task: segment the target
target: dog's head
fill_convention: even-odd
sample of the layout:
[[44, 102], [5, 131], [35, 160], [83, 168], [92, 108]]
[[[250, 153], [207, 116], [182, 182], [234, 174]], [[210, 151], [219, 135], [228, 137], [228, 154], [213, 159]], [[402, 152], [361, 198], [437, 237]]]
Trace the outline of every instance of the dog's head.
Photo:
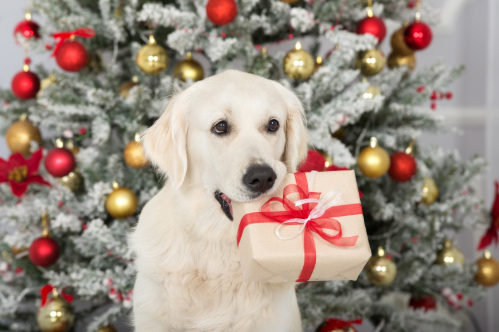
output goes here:
[[302, 105], [296, 96], [278, 83], [251, 74], [230, 70], [196, 83], [172, 99], [163, 115], [144, 133], [143, 140], [146, 152], [149, 158], [161, 171], [165, 172], [174, 187], [189, 186], [203, 187], [219, 201], [225, 214], [232, 220], [230, 201], [248, 201], [271, 191], [279, 185], [286, 173], [295, 171], [300, 161], [306, 156], [308, 137], [305, 125]]

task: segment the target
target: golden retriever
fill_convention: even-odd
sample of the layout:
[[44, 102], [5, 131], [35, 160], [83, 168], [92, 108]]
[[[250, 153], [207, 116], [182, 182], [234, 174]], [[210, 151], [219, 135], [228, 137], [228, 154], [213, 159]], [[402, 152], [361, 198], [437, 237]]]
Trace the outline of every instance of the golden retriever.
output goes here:
[[293, 283], [243, 283], [236, 240], [237, 223], [232, 220], [231, 200], [243, 202], [252, 200], [264, 193], [271, 193], [280, 183], [287, 172], [294, 172], [302, 159], [306, 156], [308, 139], [301, 102], [294, 94], [278, 83], [253, 75], [233, 70], [229, 70], [194, 84], [171, 100], [165, 112], [143, 135], [143, 144], [148, 157], [157, 168], [168, 175], [168, 180], [160, 192], [148, 202], [142, 211], [138, 224], [128, 240], [136, 255], [135, 265], [138, 272], [134, 289], [134, 324], [137, 332], [293, 332], [303, 331]]

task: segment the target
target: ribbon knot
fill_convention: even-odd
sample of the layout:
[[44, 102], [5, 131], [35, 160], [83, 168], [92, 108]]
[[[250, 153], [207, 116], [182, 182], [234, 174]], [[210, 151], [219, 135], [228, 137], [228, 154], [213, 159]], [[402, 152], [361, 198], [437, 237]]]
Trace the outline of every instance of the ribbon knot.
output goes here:
[[62, 45], [67, 39], [73, 38], [77, 36], [85, 38], [91, 38], [95, 36], [95, 32], [92, 28], [86, 27], [71, 31], [54, 33], [53, 36], [54, 39], [59, 39], [57, 43], [51, 56], [53, 57], [55, 56]]

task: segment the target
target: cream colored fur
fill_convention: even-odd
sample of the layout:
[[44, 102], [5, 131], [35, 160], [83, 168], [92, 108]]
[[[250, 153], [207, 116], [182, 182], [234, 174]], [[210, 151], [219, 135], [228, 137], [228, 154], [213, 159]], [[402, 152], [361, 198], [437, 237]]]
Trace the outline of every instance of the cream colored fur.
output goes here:
[[[236, 241], [237, 221], [231, 222], [224, 214], [214, 196], [214, 191], [219, 190], [235, 201], [248, 201], [252, 197], [243, 184], [242, 177], [250, 164], [265, 163], [271, 166], [277, 175], [275, 187], [281, 182], [285, 173], [294, 171], [306, 154], [308, 141], [301, 104], [294, 94], [275, 82], [241, 72], [230, 70], [196, 83], [174, 98], [158, 121], [144, 133], [143, 141], [148, 157], [168, 178], [166, 185], [143, 209], [137, 227], [130, 236], [129, 242], [137, 257], [135, 263], [138, 272], [134, 290], [134, 324], [137, 332], [250, 332], [302, 332], [300, 315], [295, 296], [294, 283], [243, 283]], [[229, 122], [230, 134], [220, 137], [210, 131], [221, 118]], [[278, 119], [281, 128], [273, 135], [266, 130], [269, 119]]]

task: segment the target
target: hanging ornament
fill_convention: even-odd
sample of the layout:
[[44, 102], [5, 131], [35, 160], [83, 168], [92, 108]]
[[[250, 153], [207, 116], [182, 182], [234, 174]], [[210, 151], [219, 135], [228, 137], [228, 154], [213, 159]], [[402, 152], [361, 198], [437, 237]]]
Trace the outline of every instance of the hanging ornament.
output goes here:
[[490, 287], [496, 285], [499, 281], [499, 263], [496, 259], [492, 257], [490, 250], [485, 250], [482, 258], [478, 259], [476, 263], [478, 267], [477, 271], [474, 278], [476, 282], [486, 287]]
[[40, 89], [40, 80], [37, 75], [29, 70], [29, 65], [25, 64], [22, 71], [18, 72], [13, 78], [11, 82], [11, 87], [12, 91], [16, 97], [23, 100], [27, 100], [35, 97]]
[[356, 67], [360, 70], [363, 75], [368, 76], [372, 76], [377, 74], [382, 71], [385, 65], [386, 61], [384, 54], [378, 49], [371, 49], [366, 51], [362, 51], [357, 54], [356, 61]]
[[147, 165], [149, 162], [143, 150], [143, 147], [140, 140], [140, 134], [136, 133], [133, 141], [128, 144], [125, 148], [123, 152], [123, 156], [126, 163], [130, 166], [134, 168], [141, 168]]
[[31, 145], [34, 144], [40, 146], [42, 142], [41, 134], [39, 130], [31, 121], [27, 120], [26, 114], [23, 114], [20, 118], [20, 120], [12, 124], [8, 129], [6, 133], [6, 138], [7, 144], [12, 153], [18, 152], [27, 157], [30, 153]]
[[420, 50], [424, 49], [429, 46], [432, 40], [432, 30], [428, 25], [421, 21], [420, 4], [420, 0], [417, 0], [417, 10], [415, 16], [415, 21], [407, 26], [404, 31], [404, 40], [408, 47], [414, 50]]
[[422, 190], [422, 202], [426, 204], [426, 205], [430, 205], [434, 203], [438, 197], [439, 193], [438, 187], [437, 186], [435, 182], [432, 178], [426, 177], [425, 179], [424, 177], [424, 182]]
[[437, 257], [435, 263], [439, 265], [445, 265], [458, 264], [464, 267], [465, 260], [464, 255], [457, 247], [455, 247], [449, 239], [446, 239], [444, 243], [444, 247], [437, 253]]
[[168, 64], [168, 57], [166, 51], [162, 46], [158, 45], [153, 35], [150, 35], [148, 44], [142, 47], [139, 51], [137, 55], [136, 62], [140, 69], [145, 73], [151, 75], [155, 75], [160, 73], [166, 69]]
[[250, 71], [251, 73], [265, 78], [270, 79], [276, 80], [280, 78], [280, 74], [279, 69], [273, 58], [267, 54], [267, 48], [263, 47], [260, 54], [256, 56], [251, 67]]
[[377, 139], [373, 136], [370, 141], [370, 146], [363, 149], [360, 153], [358, 157], [357, 163], [360, 170], [364, 176], [371, 178], [377, 178], [383, 176], [387, 172], [390, 167], [390, 158], [386, 150], [378, 146]]
[[409, 303], [409, 307], [416, 310], [423, 308], [425, 313], [426, 312], [430, 310], [436, 310], [437, 306], [436, 299], [432, 296], [428, 294], [424, 294], [426, 295], [413, 295], [410, 299]]
[[381, 18], [374, 16], [372, 5], [372, 0], [369, 0], [367, 10], [366, 8], [367, 13], [367, 17], [358, 22], [357, 27], [357, 34], [361, 35], [366, 34], [370, 34], [374, 36], [378, 39], [378, 44], [381, 44], [386, 35], [386, 28], [385, 24]]
[[480, 240], [479, 247], [478, 245], [478, 250], [482, 250], [487, 247], [493, 243], [497, 245], [499, 236], [498, 234], [499, 230], [499, 182], [495, 180], [495, 198], [490, 212], [491, 222], [490, 226]]
[[52, 176], [57, 177], [62, 177], [67, 175], [74, 170], [76, 165], [76, 161], [74, 156], [72, 152], [65, 148], [63, 146], [62, 140], [58, 139], [56, 142], [56, 147], [50, 150], [47, 155], [45, 159], [45, 168]]
[[25, 20], [17, 24], [14, 30], [14, 36], [16, 39], [16, 43], [18, 40], [17, 36], [19, 35], [22, 36], [25, 40], [34, 39], [38, 39], [40, 38], [39, 31], [39, 26], [36, 22], [32, 21], [32, 17], [30, 12], [26, 12], [25, 16]]
[[78, 170], [74, 170], [67, 175], [62, 177], [58, 180], [61, 184], [72, 192], [74, 193], [79, 192], [82, 188], [83, 182], [83, 178]]
[[391, 155], [390, 160], [390, 167], [388, 173], [393, 180], [397, 182], [406, 182], [410, 180], [416, 173], [417, 165], [415, 160], [411, 153], [412, 153], [414, 141], [411, 141], [409, 147], [403, 152], [396, 152]]
[[118, 89], [118, 93], [119, 93], [121, 97], [125, 98], [129, 97], [130, 93], [130, 90], [138, 84], [138, 78], [137, 76], [133, 76], [132, 79], [121, 84]]
[[394, 52], [395, 53], [401, 56], [407, 56], [412, 55], [414, 54], [414, 50], [406, 45], [404, 38], [404, 34], [406, 27], [405, 25], [394, 32], [391, 38], [390, 43], [392, 48]]
[[[36, 318], [38, 326], [42, 332], [68, 332], [74, 324], [75, 316], [73, 309], [70, 303], [73, 299], [73, 297], [63, 292], [59, 293], [56, 288], [50, 285], [46, 285], [41, 290], [41, 299], [42, 297], [41, 305], [37, 312]], [[52, 295], [51, 299], [47, 299], [50, 293]]]
[[370, 84], [364, 93], [361, 94], [361, 97], [365, 99], [373, 99], [377, 96], [381, 94], [381, 92], [379, 88], [375, 85], [374, 84]]
[[322, 324], [317, 328], [316, 332], [357, 332], [357, 330], [351, 325], [358, 324], [362, 324], [362, 320], [358, 319], [350, 321], [346, 321], [339, 319], [331, 318], [329, 319], [328, 319]]
[[113, 191], [107, 196], [105, 204], [106, 209], [109, 214], [113, 217], [117, 219], [121, 219], [126, 218], [132, 216], [136, 212], [138, 204], [138, 200], [136, 195], [129, 189], [125, 187], [120, 187], [117, 182], [113, 182]]
[[417, 62], [416, 58], [414, 54], [406, 55], [406, 56], [398, 54], [399, 53], [393, 52], [389, 55], [387, 62], [388, 66], [390, 69], [397, 68], [402, 66], [406, 66], [412, 71], [415, 69]]
[[195, 82], [202, 80], [204, 77], [204, 71], [202, 67], [199, 62], [198, 62], [192, 58], [192, 52], [187, 52], [185, 59], [177, 63], [174, 69], [173, 76], [183, 81], [191, 80]]
[[209, 20], [214, 24], [218, 26], [222, 26], [230, 23], [234, 20], [237, 15], [237, 3], [233, 0], [208, 0], [206, 7], [206, 13]]
[[293, 50], [289, 51], [285, 56], [283, 60], [283, 68], [286, 75], [290, 78], [296, 81], [303, 81], [308, 79], [313, 74], [315, 65], [315, 61], [310, 53], [302, 49], [301, 41], [297, 41]]
[[374, 285], [379, 286], [386, 286], [391, 284], [394, 280], [396, 276], [397, 272], [397, 266], [391, 259], [386, 257], [384, 249], [379, 246], [377, 255], [370, 258], [365, 267], [367, 277]]
[[42, 236], [33, 241], [30, 246], [29, 251], [29, 258], [33, 264], [43, 267], [47, 267], [53, 265], [58, 259], [60, 255], [60, 251], [58, 243], [53, 239], [51, 237], [50, 232], [48, 228], [48, 215], [43, 213], [42, 218], [42, 225], [43, 227]]
[[73, 31], [65, 32], [61, 32], [53, 34], [54, 39], [59, 39], [52, 54], [52, 57], [56, 57], [56, 61], [60, 68], [69, 72], [77, 72], [84, 68], [87, 64], [88, 56], [86, 49], [79, 41], [75, 40], [75, 36], [86, 38], [92, 38], [95, 34], [94, 30], [90, 28], [83, 28]]
[[117, 332], [117, 331], [112, 325], [108, 325], [106, 326], [105, 326], [99, 329], [97, 332]]

